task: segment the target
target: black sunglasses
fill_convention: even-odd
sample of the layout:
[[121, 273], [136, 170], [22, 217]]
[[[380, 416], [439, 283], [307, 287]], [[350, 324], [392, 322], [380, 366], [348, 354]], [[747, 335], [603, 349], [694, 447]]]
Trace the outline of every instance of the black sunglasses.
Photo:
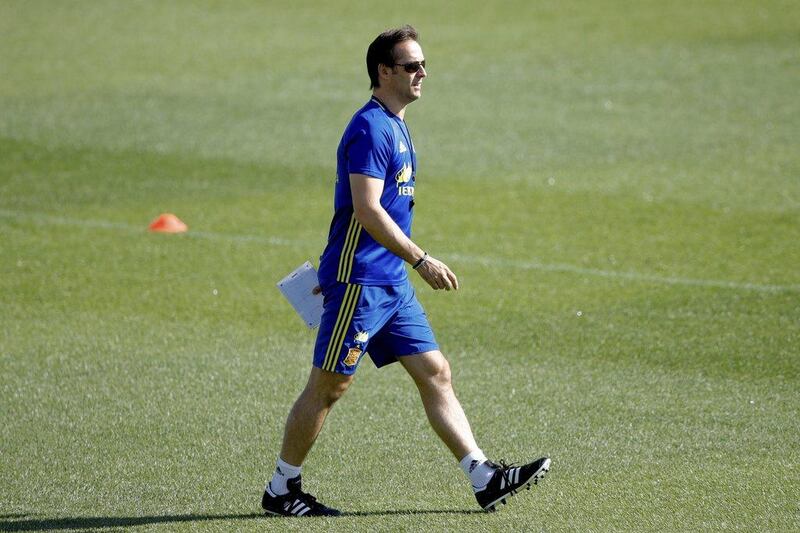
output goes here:
[[393, 66], [403, 67], [407, 73], [416, 73], [422, 68], [426, 67], [426, 60], [420, 61], [415, 61], [403, 64], [395, 63]]

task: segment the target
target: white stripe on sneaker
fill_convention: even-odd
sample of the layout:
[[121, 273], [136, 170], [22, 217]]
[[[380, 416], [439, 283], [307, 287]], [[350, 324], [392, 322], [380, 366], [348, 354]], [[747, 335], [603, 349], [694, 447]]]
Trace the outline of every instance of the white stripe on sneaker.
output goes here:
[[309, 509], [311, 508], [307, 507], [305, 509], [297, 514], [297, 516], [302, 516], [311, 510]]

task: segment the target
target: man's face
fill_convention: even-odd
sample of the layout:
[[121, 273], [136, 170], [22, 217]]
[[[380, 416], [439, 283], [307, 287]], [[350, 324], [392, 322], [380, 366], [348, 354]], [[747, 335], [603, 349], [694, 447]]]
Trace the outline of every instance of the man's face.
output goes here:
[[393, 50], [395, 59], [395, 66], [390, 69], [389, 87], [399, 98], [407, 103], [417, 100], [421, 95], [422, 80], [428, 75], [423, 66], [416, 72], [408, 73], [405, 68], [399, 65], [425, 60], [420, 46], [416, 41], [408, 40], [396, 44]]

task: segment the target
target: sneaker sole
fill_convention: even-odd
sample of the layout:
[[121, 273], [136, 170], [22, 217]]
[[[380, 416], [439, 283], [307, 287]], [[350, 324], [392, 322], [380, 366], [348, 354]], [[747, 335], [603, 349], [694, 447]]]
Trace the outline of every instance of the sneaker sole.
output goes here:
[[488, 512], [494, 512], [497, 510], [496, 505], [499, 503], [506, 504], [506, 499], [507, 499], [515, 495], [523, 489], [530, 490], [531, 484], [538, 484], [538, 481], [543, 478], [545, 474], [549, 471], [551, 460], [548, 458], [536, 472], [535, 472], [516, 489], [512, 490], [483, 507], [484, 510]]

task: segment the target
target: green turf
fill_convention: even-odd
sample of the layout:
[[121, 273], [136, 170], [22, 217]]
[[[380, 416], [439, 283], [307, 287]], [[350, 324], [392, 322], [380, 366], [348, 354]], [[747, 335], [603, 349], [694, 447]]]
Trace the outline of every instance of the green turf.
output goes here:
[[[428, 3], [322, 2], [25, 2], [0, 0], [0, 448], [0, 530], [482, 530], [800, 530], [800, 158], [796, 149], [800, 131], [800, 8], [796, 2], [762, 1]], [[305, 487], [350, 515], [302, 522], [259, 517], [258, 497], [275, 461], [285, 415], [307, 376], [313, 338], [279, 295], [273, 283], [307, 258], [317, 262], [330, 221], [335, 148], [345, 122], [369, 94], [363, 59], [367, 43], [383, 28], [405, 22], [417, 25], [430, 68], [422, 99], [407, 111], [420, 163], [415, 240], [454, 268], [464, 288], [457, 293], [434, 293], [413, 279], [454, 372], [454, 383], [481, 445], [491, 456], [519, 461], [548, 453], [554, 460], [549, 479], [493, 515], [478, 512], [463, 474], [427, 425], [412, 383], [396, 365], [377, 372], [368, 361], [333, 414], [304, 468]], [[152, 235], [144, 230], [157, 213], [176, 212], [191, 228], [185, 236]]]

